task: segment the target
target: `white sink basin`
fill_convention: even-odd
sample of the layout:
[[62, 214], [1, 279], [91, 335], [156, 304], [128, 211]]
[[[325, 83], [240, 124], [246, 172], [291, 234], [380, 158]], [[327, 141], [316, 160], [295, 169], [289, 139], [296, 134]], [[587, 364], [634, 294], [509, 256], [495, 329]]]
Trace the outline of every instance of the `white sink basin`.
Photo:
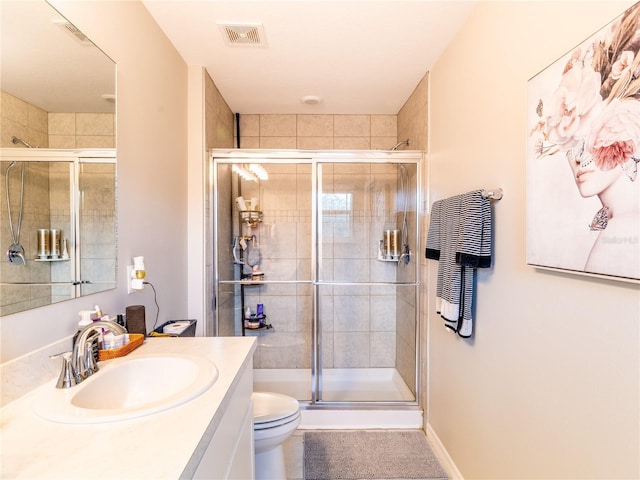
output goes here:
[[65, 389], [58, 389], [53, 386], [44, 388], [34, 399], [34, 408], [38, 415], [52, 421], [64, 423], [100, 423], [131, 419], [169, 409], [189, 401], [203, 393], [213, 385], [218, 377], [218, 369], [213, 363], [203, 357], [184, 355], [163, 354], [161, 355], [140, 355], [130, 359], [124, 357], [99, 363], [100, 370], [78, 385]]

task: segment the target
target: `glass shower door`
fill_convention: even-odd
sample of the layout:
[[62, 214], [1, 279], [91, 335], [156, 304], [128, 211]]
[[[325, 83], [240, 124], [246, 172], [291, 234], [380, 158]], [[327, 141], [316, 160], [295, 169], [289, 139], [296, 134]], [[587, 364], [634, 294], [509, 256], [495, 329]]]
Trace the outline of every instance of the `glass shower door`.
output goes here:
[[[303, 401], [311, 401], [312, 318], [313, 314], [312, 263], [312, 169], [309, 160], [272, 160], [255, 163], [253, 159], [217, 164], [217, 176], [231, 186], [230, 190], [218, 192], [216, 232], [219, 280], [217, 298], [218, 331], [229, 334], [257, 337], [257, 347], [254, 357], [254, 389], [278, 392]], [[262, 177], [242, 176], [241, 169], [246, 172], [254, 170], [257, 164], [264, 170]], [[256, 319], [260, 308], [262, 319], [257, 322], [246, 322], [245, 314], [249, 311], [251, 320]], [[235, 201], [242, 196], [242, 202]]]
[[415, 348], [417, 296], [417, 261], [407, 253], [417, 247], [416, 205], [417, 164], [354, 162], [318, 162], [317, 223], [318, 238], [317, 273], [317, 333], [321, 347], [318, 356], [317, 402], [381, 402], [414, 401], [416, 379]]

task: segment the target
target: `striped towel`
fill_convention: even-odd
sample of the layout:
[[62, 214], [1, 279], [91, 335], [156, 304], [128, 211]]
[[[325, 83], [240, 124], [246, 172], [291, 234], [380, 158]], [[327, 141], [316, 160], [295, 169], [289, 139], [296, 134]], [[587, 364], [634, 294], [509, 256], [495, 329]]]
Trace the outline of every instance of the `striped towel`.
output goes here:
[[439, 260], [436, 288], [436, 310], [445, 321], [445, 326], [455, 331], [462, 337], [471, 337], [473, 330], [473, 322], [472, 309], [476, 269], [491, 267], [492, 238], [491, 233], [492, 217], [491, 206], [489, 198], [483, 198], [481, 189], [441, 200], [435, 201], [432, 206], [431, 217], [425, 254], [426, 258]]

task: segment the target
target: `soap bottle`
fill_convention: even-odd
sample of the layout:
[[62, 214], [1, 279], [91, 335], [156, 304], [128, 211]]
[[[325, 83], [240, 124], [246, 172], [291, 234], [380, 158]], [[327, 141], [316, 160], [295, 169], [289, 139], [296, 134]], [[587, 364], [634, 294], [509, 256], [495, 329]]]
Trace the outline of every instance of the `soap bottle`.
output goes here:
[[[84, 310], [79, 312], [81, 319], [78, 324], [78, 330], [73, 337], [72, 342], [72, 349], [75, 345], [81, 330], [86, 326], [91, 324], [93, 322], [92, 317], [94, 317], [96, 312], [91, 310]], [[100, 335], [97, 331], [93, 331], [95, 332], [90, 333], [87, 340], [92, 342], [93, 355], [96, 362], [98, 361], [98, 338]]]
[[247, 306], [244, 313], [244, 324], [245, 328], [248, 327], [251, 320], [251, 311], [249, 306]]

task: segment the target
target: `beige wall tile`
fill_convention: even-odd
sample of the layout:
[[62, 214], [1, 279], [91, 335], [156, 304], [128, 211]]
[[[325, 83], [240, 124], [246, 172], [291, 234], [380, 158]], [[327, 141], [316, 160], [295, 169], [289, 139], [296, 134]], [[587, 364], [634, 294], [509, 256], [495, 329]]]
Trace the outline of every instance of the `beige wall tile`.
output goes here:
[[214, 148], [215, 140], [215, 133], [217, 126], [217, 121], [215, 113], [212, 106], [206, 103], [205, 110], [205, 148], [207, 149]]
[[28, 125], [28, 104], [18, 98], [3, 91], [2, 91], [0, 108], [1, 108], [1, 117], [11, 119], [18, 124], [24, 126]]
[[113, 136], [84, 135], [83, 135], [77, 135], [76, 138], [76, 148], [115, 148], [114, 140]]
[[49, 126], [48, 130], [50, 135], [75, 135], [76, 129], [76, 115], [73, 113], [49, 113], [48, 116]]
[[398, 133], [397, 137], [402, 140], [409, 139], [411, 143], [409, 148], [413, 150], [426, 150], [427, 135], [428, 87], [428, 72], [421, 80], [407, 101], [403, 106], [398, 114]]
[[14, 136], [25, 139], [27, 138], [28, 129], [26, 125], [21, 124], [10, 118], [2, 117], [0, 125], [0, 147], [22, 148], [22, 145], [14, 145], [10, 139]]
[[297, 137], [332, 137], [334, 133], [333, 115], [297, 115]]
[[334, 135], [337, 137], [369, 137], [371, 134], [371, 124], [370, 115], [334, 115]]
[[370, 149], [370, 137], [340, 137], [336, 136], [334, 139], [334, 149], [359, 150], [366, 150]]
[[76, 113], [76, 135], [114, 135], [113, 127], [114, 123], [112, 114], [104, 113]]
[[241, 136], [240, 143], [240, 147], [243, 149], [256, 149], [260, 148], [260, 137], [251, 137]]
[[397, 144], [397, 137], [381, 137], [375, 136], [377, 137], [371, 136], [371, 149], [376, 150], [388, 150]]
[[296, 128], [296, 115], [283, 115], [276, 114], [272, 115], [260, 115], [260, 137], [294, 137], [297, 135]]
[[28, 130], [27, 137], [26, 141], [32, 145], [36, 147], [44, 148], [48, 148], [49, 146], [48, 133], [37, 130], [31, 129], [29, 126]]
[[392, 137], [397, 137], [397, 115], [371, 115], [371, 136]]
[[48, 116], [47, 112], [33, 105], [28, 104], [28, 122], [29, 128], [47, 134], [48, 130]]
[[333, 136], [328, 137], [297, 137], [297, 148], [301, 150], [330, 150], [334, 148], [333, 146], [334, 142]]
[[256, 137], [260, 136], [260, 115], [246, 115], [240, 114], [240, 130], [241, 142], [243, 137]]
[[276, 135], [271, 137], [260, 137], [260, 148], [269, 149], [296, 149], [296, 137], [294, 136], [286, 137], [288, 136], [277, 137]]
[[228, 124], [220, 120], [216, 129], [215, 144], [215, 148], [233, 148], [235, 144], [233, 130], [229, 130]]

